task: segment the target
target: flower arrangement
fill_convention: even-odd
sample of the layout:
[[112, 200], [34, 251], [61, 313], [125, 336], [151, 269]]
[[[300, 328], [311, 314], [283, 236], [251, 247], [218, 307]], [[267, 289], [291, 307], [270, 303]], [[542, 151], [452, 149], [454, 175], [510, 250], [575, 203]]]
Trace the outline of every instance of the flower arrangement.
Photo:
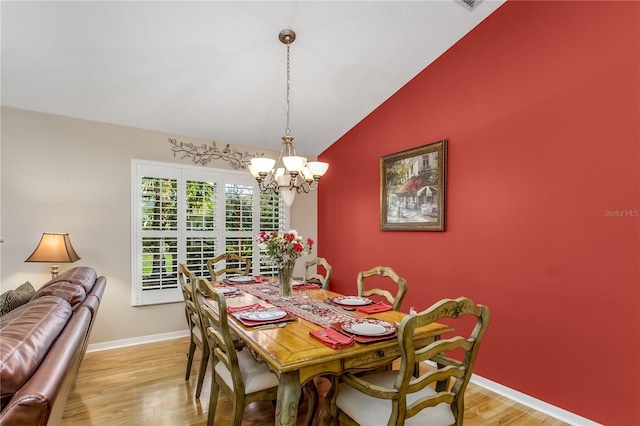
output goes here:
[[307, 237], [306, 241], [300, 236], [296, 230], [289, 230], [288, 232], [280, 233], [273, 231], [272, 232], [260, 231], [256, 236], [256, 240], [260, 249], [266, 251], [266, 256], [270, 258], [277, 267], [281, 268], [287, 265], [293, 265], [296, 259], [303, 255], [310, 253], [314, 243], [313, 239]]

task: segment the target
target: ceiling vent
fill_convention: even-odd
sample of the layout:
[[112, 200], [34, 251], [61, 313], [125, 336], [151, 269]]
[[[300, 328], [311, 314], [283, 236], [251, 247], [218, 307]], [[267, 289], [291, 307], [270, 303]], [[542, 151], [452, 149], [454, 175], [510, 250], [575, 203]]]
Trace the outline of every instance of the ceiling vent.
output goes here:
[[471, 11], [475, 9], [477, 6], [482, 0], [454, 0], [458, 3], [461, 4], [466, 8]]

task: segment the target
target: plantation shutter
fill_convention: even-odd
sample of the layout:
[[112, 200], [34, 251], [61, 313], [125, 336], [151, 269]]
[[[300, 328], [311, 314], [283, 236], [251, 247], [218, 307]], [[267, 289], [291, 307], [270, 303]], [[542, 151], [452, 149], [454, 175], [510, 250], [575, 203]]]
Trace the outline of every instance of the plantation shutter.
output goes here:
[[210, 278], [206, 264], [209, 259], [226, 252], [237, 253], [252, 259], [253, 274], [272, 275], [278, 272], [272, 265], [265, 263], [254, 240], [254, 235], [261, 230], [270, 231], [284, 231], [288, 226], [288, 212], [278, 195], [260, 193], [254, 179], [247, 173], [133, 160], [132, 165], [132, 252], [132, 300], [134, 305], [142, 305], [183, 301], [177, 278], [178, 263], [183, 262], [198, 276]]

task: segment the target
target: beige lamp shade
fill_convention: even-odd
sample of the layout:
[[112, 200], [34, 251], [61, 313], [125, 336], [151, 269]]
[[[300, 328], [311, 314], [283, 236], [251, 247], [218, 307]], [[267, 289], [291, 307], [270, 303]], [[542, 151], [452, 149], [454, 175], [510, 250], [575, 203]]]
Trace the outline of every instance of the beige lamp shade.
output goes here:
[[25, 262], [46, 262], [53, 263], [51, 270], [53, 279], [57, 274], [59, 265], [56, 263], [71, 263], [81, 259], [73, 248], [68, 234], [64, 233], [43, 233], [42, 237], [38, 245], [34, 251]]

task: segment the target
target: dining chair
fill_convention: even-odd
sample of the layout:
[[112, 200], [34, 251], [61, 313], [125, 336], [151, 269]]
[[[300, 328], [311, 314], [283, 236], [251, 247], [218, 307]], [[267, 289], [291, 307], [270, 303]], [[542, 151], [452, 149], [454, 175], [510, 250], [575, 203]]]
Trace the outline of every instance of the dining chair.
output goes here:
[[[211, 387], [207, 425], [212, 426], [215, 418], [219, 389], [223, 391], [232, 402], [233, 408], [233, 425], [241, 426], [245, 406], [254, 401], [274, 401], [277, 397], [278, 377], [270, 371], [265, 363], [259, 363], [254, 359], [249, 350], [236, 351], [228, 323], [225, 297], [214, 290], [209, 280], [205, 278], [197, 278], [196, 305], [200, 312], [207, 341], [210, 348], [210, 361], [212, 365]], [[211, 296], [206, 303], [204, 300], [203, 293]]]
[[[489, 324], [490, 314], [486, 306], [474, 304], [470, 299], [462, 297], [454, 300], [450, 299], [442, 300], [420, 313], [407, 315], [400, 324], [397, 338], [400, 346], [401, 356], [399, 370], [389, 371], [361, 377], [348, 372], [337, 378], [332, 378], [332, 387], [327, 396], [325, 408], [327, 414], [346, 425], [370, 425], [374, 424], [401, 425], [407, 424], [416, 425], [462, 425], [464, 416], [464, 394], [471, 375], [479, 348]], [[416, 328], [428, 325], [446, 317], [447, 324], [454, 326], [456, 332], [450, 337], [440, 339], [421, 347], [416, 347], [413, 340], [413, 333]], [[424, 370], [418, 378], [413, 377], [414, 362], [432, 361], [436, 366]], [[473, 329], [468, 333], [462, 333], [458, 330], [468, 329], [469, 319], [474, 320]]]
[[[405, 296], [407, 291], [407, 283], [405, 279], [401, 277], [390, 267], [378, 266], [367, 271], [360, 271], [357, 277], [357, 283], [358, 295], [362, 297], [377, 295], [384, 297], [392, 304], [394, 310], [398, 311]], [[365, 289], [364, 283], [365, 279], [376, 276], [388, 277], [396, 283], [399, 289], [394, 297], [388, 290], [377, 288]]]
[[[212, 281], [217, 281], [217, 277], [223, 274], [227, 277], [229, 275], [237, 275], [248, 276], [251, 271], [251, 261], [249, 258], [243, 257], [235, 253], [224, 253], [207, 261], [206, 265], [209, 271]], [[224, 260], [224, 267], [216, 270], [214, 266]]]
[[[318, 257], [305, 263], [305, 281], [307, 282], [319, 284], [324, 290], [329, 290], [329, 284], [332, 273], [332, 269], [331, 265], [327, 262], [325, 258]], [[324, 267], [325, 273], [323, 276], [317, 269], [318, 265]], [[311, 273], [310, 268], [316, 265], [316, 273]]]
[[187, 365], [186, 369], [185, 380], [189, 380], [191, 370], [196, 348], [200, 349], [202, 355], [198, 374], [195, 397], [199, 399], [203, 384], [209, 357], [209, 347], [206, 341], [201, 322], [197, 309], [192, 289], [196, 279], [195, 274], [183, 263], [179, 263], [178, 268], [178, 277], [185, 305], [185, 312], [190, 338], [189, 348], [187, 356]]

